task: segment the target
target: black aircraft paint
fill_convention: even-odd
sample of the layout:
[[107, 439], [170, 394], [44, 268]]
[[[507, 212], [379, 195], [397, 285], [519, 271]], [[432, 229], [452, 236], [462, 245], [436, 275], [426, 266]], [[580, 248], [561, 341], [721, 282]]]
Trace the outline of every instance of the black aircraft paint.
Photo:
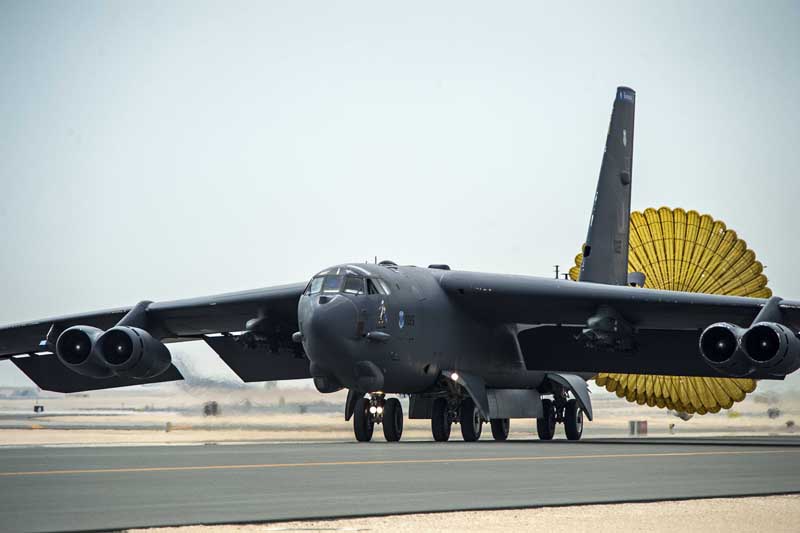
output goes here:
[[591, 420], [593, 415], [586, 380], [598, 372], [782, 379], [800, 367], [800, 301], [768, 300], [652, 290], [630, 286], [627, 270], [633, 148], [635, 92], [622, 86], [616, 92], [586, 243], [579, 282], [524, 276], [454, 271], [446, 265], [400, 266], [387, 261], [376, 264], [343, 264], [325, 269], [304, 283], [169, 302], [142, 302], [126, 308], [65, 316], [0, 328], [0, 359], [9, 359], [44, 390], [70, 392], [183, 379], [165, 348], [166, 343], [203, 339], [244, 381], [312, 378], [320, 393], [349, 389], [344, 418], [352, 419], [357, 440], [371, 440], [375, 424], [382, 424], [386, 440], [399, 440], [402, 434], [403, 408], [393, 394], [409, 395], [409, 418], [429, 418], [435, 440], [448, 440], [453, 421], [459, 423], [464, 440], [478, 440], [484, 422], [490, 421], [493, 438], [505, 440], [511, 418], [536, 418], [539, 438], [552, 439], [556, 423], [563, 423], [568, 439], [580, 439], [584, 414]]

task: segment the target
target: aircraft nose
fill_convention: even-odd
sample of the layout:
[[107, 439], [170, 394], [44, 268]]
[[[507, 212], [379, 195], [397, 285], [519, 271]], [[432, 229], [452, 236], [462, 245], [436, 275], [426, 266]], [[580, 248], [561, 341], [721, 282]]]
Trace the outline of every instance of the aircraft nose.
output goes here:
[[341, 295], [327, 296], [323, 295], [312, 299], [308, 314], [304, 318], [303, 336], [307, 352], [312, 361], [320, 363], [329, 368], [344, 360], [347, 353], [347, 341], [356, 337], [357, 333], [357, 309], [353, 302]]

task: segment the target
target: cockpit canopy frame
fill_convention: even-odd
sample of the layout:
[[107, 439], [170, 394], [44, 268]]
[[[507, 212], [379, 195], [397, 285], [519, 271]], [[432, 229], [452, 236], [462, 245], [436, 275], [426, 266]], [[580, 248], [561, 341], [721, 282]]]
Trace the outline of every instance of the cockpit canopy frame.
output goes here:
[[366, 275], [361, 271], [348, 267], [332, 267], [318, 273], [310, 280], [303, 293], [307, 296], [313, 296], [319, 294], [331, 295], [336, 294], [360, 295], [369, 294], [378, 294], [387, 295], [392, 293], [388, 283], [378, 276]]

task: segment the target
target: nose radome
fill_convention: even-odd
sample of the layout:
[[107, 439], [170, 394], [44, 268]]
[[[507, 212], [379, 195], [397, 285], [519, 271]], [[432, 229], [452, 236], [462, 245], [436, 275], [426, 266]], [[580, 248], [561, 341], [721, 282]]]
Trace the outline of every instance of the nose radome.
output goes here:
[[327, 301], [319, 302], [319, 297], [315, 298], [307, 310], [304, 319], [303, 337], [307, 354], [312, 362], [334, 373], [341, 366], [349, 368], [350, 364], [348, 355], [350, 342], [355, 339], [357, 332], [357, 309], [353, 302], [341, 295], [325, 296]]
[[348, 299], [339, 295], [332, 296], [319, 296], [316, 302], [312, 302], [312, 306], [307, 327], [307, 334], [327, 341], [337, 338], [351, 338], [355, 336], [357, 319], [357, 307]]

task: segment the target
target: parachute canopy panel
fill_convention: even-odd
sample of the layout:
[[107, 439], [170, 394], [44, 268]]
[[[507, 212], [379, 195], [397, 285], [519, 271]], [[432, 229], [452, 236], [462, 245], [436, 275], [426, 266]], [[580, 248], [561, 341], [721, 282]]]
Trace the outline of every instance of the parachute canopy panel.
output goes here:
[[[630, 213], [629, 272], [642, 272], [645, 276], [645, 287], [655, 289], [764, 298], [772, 296], [762, 265], [744, 241], [723, 222], [691, 210], [662, 207], [658, 210], [651, 208]], [[632, 402], [690, 413], [703, 414], [729, 408], [755, 389], [756, 381], [749, 379], [715, 378], [600, 373], [594, 378], [597, 384]], [[578, 254], [569, 273], [571, 279], [578, 280], [583, 254]]]

